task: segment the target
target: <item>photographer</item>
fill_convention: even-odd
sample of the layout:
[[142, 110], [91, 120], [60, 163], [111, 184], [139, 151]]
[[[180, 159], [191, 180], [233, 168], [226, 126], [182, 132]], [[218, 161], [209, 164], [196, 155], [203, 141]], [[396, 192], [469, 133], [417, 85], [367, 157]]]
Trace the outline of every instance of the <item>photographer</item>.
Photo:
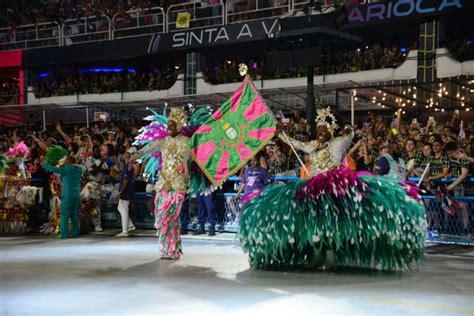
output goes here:
[[277, 175], [281, 175], [285, 171], [286, 167], [286, 158], [280, 150], [280, 148], [274, 140], [268, 143], [265, 149], [266, 151], [266, 155], [265, 160], [268, 167], [268, 173], [272, 176]]

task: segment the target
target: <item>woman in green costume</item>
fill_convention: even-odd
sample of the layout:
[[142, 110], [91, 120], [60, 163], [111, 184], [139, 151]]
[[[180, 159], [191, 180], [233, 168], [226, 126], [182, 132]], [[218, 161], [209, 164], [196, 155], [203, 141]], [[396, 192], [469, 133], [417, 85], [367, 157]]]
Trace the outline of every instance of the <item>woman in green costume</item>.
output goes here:
[[274, 185], [266, 187], [261, 195], [247, 203], [244, 207], [240, 225], [240, 239], [243, 249], [249, 253], [249, 261], [252, 268], [284, 270], [307, 267], [357, 266], [364, 267], [372, 267], [379, 265], [382, 269], [391, 270], [409, 268], [423, 259], [426, 224], [426, 213], [417, 191], [412, 185], [399, 179], [377, 176], [367, 173], [362, 174], [353, 172], [341, 165], [342, 158], [351, 143], [353, 135], [351, 128], [347, 126], [338, 137], [334, 137], [334, 132], [337, 127], [335, 119], [328, 109], [318, 110], [317, 125], [317, 139], [307, 143], [300, 142], [282, 135], [279, 137], [295, 149], [308, 153], [311, 161], [310, 179], [291, 181], [283, 185]]

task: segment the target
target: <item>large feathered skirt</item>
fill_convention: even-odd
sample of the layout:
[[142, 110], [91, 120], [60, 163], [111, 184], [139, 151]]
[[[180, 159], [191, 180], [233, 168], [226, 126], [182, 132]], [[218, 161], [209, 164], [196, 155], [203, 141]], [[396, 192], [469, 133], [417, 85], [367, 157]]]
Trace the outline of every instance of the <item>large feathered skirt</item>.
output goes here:
[[424, 245], [426, 230], [426, 214], [425, 209], [419, 198], [416, 188], [407, 183], [402, 183], [398, 180], [369, 174], [358, 174], [346, 169], [336, 169], [319, 174], [308, 180], [296, 180], [283, 185], [275, 185], [265, 188], [262, 194], [244, 205], [240, 226], [240, 241], [244, 251], [248, 251], [250, 266], [255, 269], [286, 269], [323, 266], [326, 261], [325, 254], [332, 253], [335, 266], [381, 267], [386, 270], [406, 269], [421, 262], [424, 256]]

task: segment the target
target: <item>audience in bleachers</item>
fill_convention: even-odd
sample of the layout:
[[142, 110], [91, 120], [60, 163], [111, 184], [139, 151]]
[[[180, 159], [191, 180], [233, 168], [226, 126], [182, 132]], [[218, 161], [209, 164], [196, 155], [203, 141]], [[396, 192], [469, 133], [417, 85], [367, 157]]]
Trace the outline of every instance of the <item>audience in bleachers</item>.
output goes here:
[[19, 96], [18, 80], [15, 78], [7, 78], [9, 79], [0, 80], [0, 107], [1, 105], [10, 104], [18, 104], [18, 94]]
[[149, 71], [133, 72], [124, 71], [120, 72], [85, 72], [66, 76], [48, 75], [38, 78], [35, 88], [35, 94], [36, 98], [67, 95], [84, 94], [98, 94], [131, 91], [147, 91], [169, 89], [175, 82], [178, 74], [182, 68], [178, 66], [170, 66], [163, 68], [156, 68]]

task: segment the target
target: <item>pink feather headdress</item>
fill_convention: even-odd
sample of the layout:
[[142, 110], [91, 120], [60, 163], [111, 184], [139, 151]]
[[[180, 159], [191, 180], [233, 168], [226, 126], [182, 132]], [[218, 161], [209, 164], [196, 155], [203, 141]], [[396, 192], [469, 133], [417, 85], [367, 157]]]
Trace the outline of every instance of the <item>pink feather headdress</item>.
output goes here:
[[16, 146], [9, 149], [5, 154], [8, 156], [16, 156], [20, 155], [24, 157], [27, 157], [29, 154], [29, 149], [26, 144], [22, 141], [21, 142], [16, 145]]

